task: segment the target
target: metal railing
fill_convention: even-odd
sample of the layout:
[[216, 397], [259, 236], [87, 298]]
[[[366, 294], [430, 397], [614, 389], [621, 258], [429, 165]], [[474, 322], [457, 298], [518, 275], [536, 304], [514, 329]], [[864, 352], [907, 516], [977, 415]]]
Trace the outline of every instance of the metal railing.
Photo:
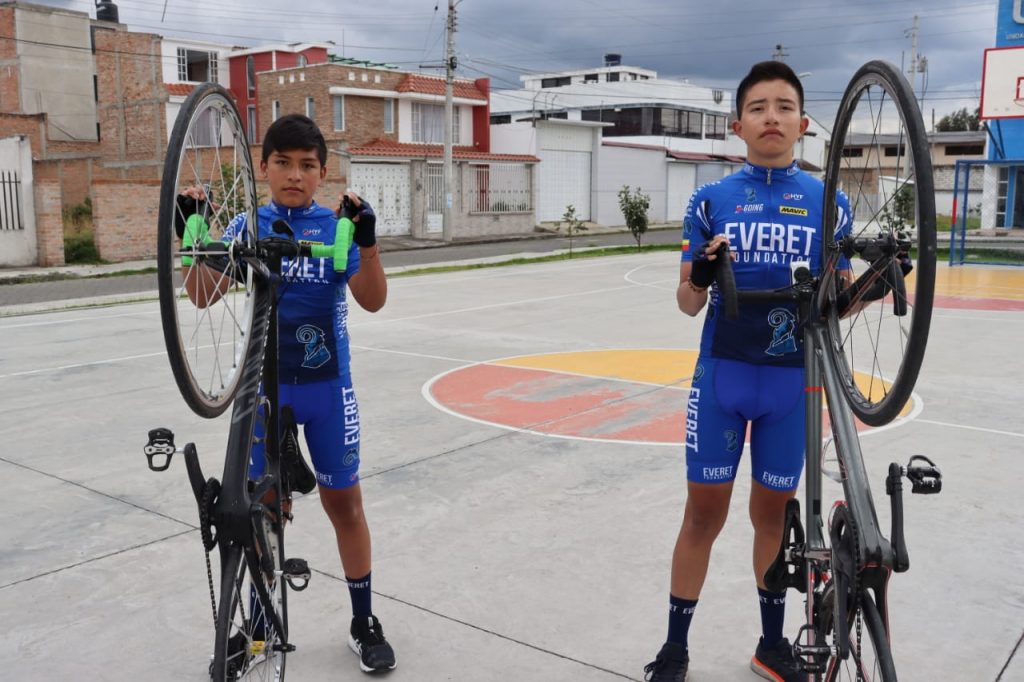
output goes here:
[[17, 171], [0, 171], [0, 230], [9, 231], [25, 229], [22, 206], [21, 187], [21, 181]]
[[534, 209], [532, 191], [531, 165], [518, 163], [493, 163], [491, 164], [469, 166], [468, 186], [469, 212], [506, 213], [528, 212]]

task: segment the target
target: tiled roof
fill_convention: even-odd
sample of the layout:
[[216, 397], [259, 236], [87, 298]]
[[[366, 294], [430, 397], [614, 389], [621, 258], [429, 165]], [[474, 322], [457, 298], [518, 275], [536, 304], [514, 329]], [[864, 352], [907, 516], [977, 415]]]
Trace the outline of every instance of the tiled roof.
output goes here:
[[[444, 79], [430, 77], [414, 74], [408, 74], [395, 89], [399, 92], [408, 92], [444, 96], [446, 83]], [[463, 81], [455, 81], [453, 87], [453, 96], [458, 98], [478, 100], [482, 102], [487, 102], [487, 97], [474, 84]]]
[[171, 96], [188, 96], [194, 90], [196, 86], [192, 84], [178, 83], [165, 83], [164, 86]]
[[[366, 145], [348, 148], [348, 152], [351, 156], [360, 157], [425, 158], [423, 157], [439, 158], [443, 157], [443, 147], [439, 145], [418, 144], [410, 143], [399, 143], [388, 140], [376, 140]], [[464, 147], [455, 146], [453, 150], [453, 158], [460, 160], [489, 161], [498, 162], [540, 162], [537, 157], [530, 155], [508, 154], [498, 154], [479, 152], [470, 147]]]

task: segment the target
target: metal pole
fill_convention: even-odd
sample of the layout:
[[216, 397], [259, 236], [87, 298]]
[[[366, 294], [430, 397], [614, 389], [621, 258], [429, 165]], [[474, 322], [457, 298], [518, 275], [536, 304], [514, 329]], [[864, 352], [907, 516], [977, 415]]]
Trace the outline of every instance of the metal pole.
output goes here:
[[453, 184], [452, 140], [453, 124], [452, 118], [453, 110], [453, 80], [455, 64], [454, 49], [454, 0], [449, 0], [448, 5], [447, 26], [446, 73], [445, 107], [444, 122], [444, 155], [443, 166], [444, 198], [442, 232], [444, 242], [451, 242], [453, 238], [452, 210]]

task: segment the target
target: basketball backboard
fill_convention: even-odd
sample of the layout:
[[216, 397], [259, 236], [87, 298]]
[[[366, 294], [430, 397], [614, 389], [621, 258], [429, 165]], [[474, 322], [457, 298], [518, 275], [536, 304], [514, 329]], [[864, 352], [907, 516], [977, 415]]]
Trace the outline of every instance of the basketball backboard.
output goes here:
[[1024, 118], [1024, 46], [1014, 47], [991, 48], [985, 50], [982, 83], [980, 119]]

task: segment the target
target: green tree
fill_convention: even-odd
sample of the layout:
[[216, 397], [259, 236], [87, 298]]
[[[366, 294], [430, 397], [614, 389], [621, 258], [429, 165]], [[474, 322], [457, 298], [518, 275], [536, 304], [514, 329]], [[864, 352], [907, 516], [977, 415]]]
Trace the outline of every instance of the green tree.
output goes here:
[[936, 130], [941, 132], [962, 131], [977, 131], [981, 130], [980, 116], [980, 107], [976, 108], [971, 114], [966, 107], [946, 115], [936, 124]]
[[573, 239], [574, 235], [581, 231], [585, 231], [588, 229], [582, 220], [577, 216], [575, 207], [571, 204], [567, 206], [566, 211], [562, 217], [562, 221], [565, 225], [567, 233], [569, 237], [569, 257], [572, 258], [573, 252]]
[[906, 184], [900, 188], [883, 209], [880, 218], [880, 222], [894, 232], [900, 232], [904, 230], [908, 223], [913, 224], [915, 217], [915, 203], [912, 185]]
[[626, 223], [638, 245], [638, 252], [641, 248], [642, 236], [647, 231], [649, 223], [647, 213], [650, 203], [650, 199], [648, 195], [643, 194], [641, 188], [637, 188], [635, 193], [631, 192], [630, 187], [626, 184], [618, 193], [620, 209], [624, 216]]

